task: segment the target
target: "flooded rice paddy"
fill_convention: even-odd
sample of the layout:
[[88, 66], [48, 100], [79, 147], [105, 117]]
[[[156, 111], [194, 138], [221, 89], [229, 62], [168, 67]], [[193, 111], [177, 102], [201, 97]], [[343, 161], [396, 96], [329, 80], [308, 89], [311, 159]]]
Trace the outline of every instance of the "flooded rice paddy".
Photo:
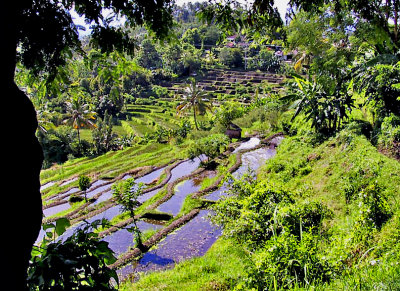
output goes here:
[[[139, 261], [125, 266], [118, 270], [119, 278], [124, 279], [129, 275], [158, 270], [172, 267], [176, 263], [191, 258], [204, 255], [221, 234], [221, 228], [212, 224], [209, 218], [211, 214], [210, 210], [202, 210], [195, 217], [175, 231], [166, 235], [165, 238], [143, 255]], [[232, 174], [235, 178], [239, 178], [249, 171], [256, 171], [268, 159], [274, 156], [276, 152], [275, 147], [260, 147], [260, 138], [250, 138], [249, 140], [240, 144], [233, 152], [245, 151], [241, 157], [242, 165]], [[213, 177], [216, 172], [204, 171], [201, 178], [195, 177], [184, 180], [176, 185], [172, 197], [157, 207], [157, 211], [168, 213], [174, 216], [179, 214], [186, 197], [200, 190], [200, 183], [204, 177]], [[133, 234], [124, 227], [102, 238], [108, 242], [110, 247], [117, 256], [125, 253], [134, 247]], [[112, 200], [112, 184], [100, 179], [92, 184], [86, 194], [89, 199], [96, 197], [98, 198], [90, 204], [93, 208], [102, 202], [107, 203]], [[188, 175], [199, 168], [201, 161], [199, 157], [192, 160], [186, 160], [171, 169], [169, 183], [173, 183], [179, 179]], [[121, 213], [121, 207], [114, 204], [102, 212], [84, 220], [89, 223], [104, 218], [110, 220]], [[137, 183], [141, 182], [147, 185], [156, 182], [165, 172], [166, 167], [162, 167], [136, 179]], [[138, 220], [137, 225], [141, 232], [151, 231], [156, 232], [164, 227], [161, 222]], [[225, 183], [222, 187], [203, 196], [202, 198], [216, 201], [224, 195], [229, 184]], [[69, 203], [65, 203], [44, 210], [44, 216], [49, 217], [67, 209], [71, 207]], [[164, 188], [160, 187], [142, 194], [137, 200], [143, 204]], [[67, 230], [59, 239], [64, 239], [71, 235], [79, 227], [85, 222], [79, 222]], [[64, 194], [77, 192], [78, 188], [73, 188]], [[279, 144], [281, 137], [273, 139], [274, 144]], [[41, 188], [48, 187], [49, 182]], [[68, 195], [64, 195], [64, 199], [68, 199]], [[123, 179], [131, 177], [127, 175]], [[41, 238], [45, 234], [41, 233]]]

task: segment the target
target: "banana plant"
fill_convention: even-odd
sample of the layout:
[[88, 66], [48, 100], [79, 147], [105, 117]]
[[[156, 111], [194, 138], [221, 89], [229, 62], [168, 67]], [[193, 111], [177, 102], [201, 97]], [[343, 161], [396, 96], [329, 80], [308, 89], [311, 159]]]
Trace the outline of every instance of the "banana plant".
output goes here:
[[[294, 76], [295, 85], [292, 89], [292, 93], [282, 98], [283, 100], [292, 101], [292, 108], [295, 108], [295, 112], [292, 118], [292, 121], [303, 112], [306, 121], [311, 121], [311, 127], [313, 128], [318, 132], [326, 134], [330, 134], [336, 131], [341, 125], [343, 120], [348, 117], [348, 112], [350, 112], [353, 107], [352, 90], [353, 83], [352, 81], [346, 84], [339, 79], [331, 91], [324, 88], [324, 87], [317, 79], [313, 79], [310, 77], [306, 79], [298, 75]], [[347, 86], [346, 88], [342, 89], [343, 86]]]

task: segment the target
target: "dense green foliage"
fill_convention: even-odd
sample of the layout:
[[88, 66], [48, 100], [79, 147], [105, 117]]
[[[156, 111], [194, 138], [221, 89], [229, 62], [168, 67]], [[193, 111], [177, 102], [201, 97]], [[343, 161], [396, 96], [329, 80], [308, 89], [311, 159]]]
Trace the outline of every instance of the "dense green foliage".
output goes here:
[[292, 288], [295, 284], [300, 285], [310, 281], [321, 282], [329, 280], [331, 268], [326, 260], [320, 258], [318, 252], [319, 239], [318, 234], [322, 225], [322, 221], [329, 213], [322, 204], [315, 202], [307, 202], [295, 204], [294, 195], [265, 181], [257, 182], [246, 176], [243, 180], [233, 182], [231, 186], [231, 197], [219, 203], [215, 208], [216, 212], [215, 221], [224, 225], [225, 232], [231, 236], [245, 247], [252, 255], [253, 264], [247, 272], [248, 279], [241, 286], [244, 290], [253, 288], [263, 289], [267, 286], [278, 286], [285, 288]]
[[[93, 156], [99, 155], [111, 150], [116, 150], [138, 143], [155, 142], [180, 142], [187, 136], [188, 122], [182, 128], [171, 114], [179, 112], [179, 116], [185, 118], [192, 113], [192, 117], [188, 119], [196, 129], [212, 129], [213, 119], [211, 105], [216, 99], [230, 94], [215, 93], [206, 94], [202, 87], [195, 85], [212, 68], [231, 68], [244, 69], [245, 64], [244, 59], [247, 53], [252, 58], [248, 60], [248, 69], [259, 69], [263, 71], [279, 71], [283, 66], [281, 60], [274, 55], [275, 50], [256, 43], [251, 48], [245, 47], [250, 43], [251, 35], [236, 37], [233, 48], [225, 46], [228, 40], [215, 23], [208, 25], [199, 21], [194, 15], [204, 6], [199, 3], [173, 7], [174, 15], [177, 24], [172, 31], [177, 40], [172, 42], [158, 41], [152, 34], [151, 25], [134, 27], [105, 27], [96, 29], [93, 36], [83, 36], [79, 43], [80, 49], [69, 57], [57, 61], [63, 65], [52, 70], [52, 77], [27, 69], [19, 64], [15, 79], [18, 85], [26, 91], [34, 104], [37, 111], [41, 131], [38, 135], [45, 154], [45, 169], [55, 163], [63, 163], [72, 157]], [[123, 33], [136, 37], [133, 55], [124, 50], [126, 43], [115, 49], [104, 44], [106, 36], [109, 30], [118, 34]], [[246, 86], [237, 84], [235, 98], [251, 99]], [[158, 116], [148, 117], [143, 106], [156, 106]], [[84, 14], [90, 10], [91, 4], [85, 3], [80, 4], [78, 14]], [[166, 19], [151, 19], [145, 23], [161, 21]], [[93, 4], [97, 12], [101, 4]], [[195, 77], [196, 81], [186, 80], [190, 76]], [[93, 131], [93, 136], [87, 133], [89, 128]], [[259, 85], [260, 91], [268, 86]], [[89, 19], [94, 16], [94, 12], [88, 15]], [[119, 7], [123, 15], [126, 10]], [[160, 35], [165, 35], [165, 31], [159, 31]], [[208, 115], [199, 119], [207, 111]], [[73, 131], [64, 126], [73, 127]], [[166, 1], [167, 11], [169, 1]], [[241, 96], [246, 92], [247, 96]]]
[[[192, 288], [196, 290], [258, 290], [303, 289], [330, 290], [352, 288], [370, 290], [381, 284], [385, 288], [398, 289], [398, 275], [400, 211], [397, 204], [399, 189], [400, 126], [398, 40], [398, 28], [389, 23], [400, 8], [390, 1], [339, 1], [290, 1], [295, 17], [283, 29], [276, 26], [282, 22], [269, 17], [276, 14], [271, 1], [255, 1], [251, 10], [225, 5], [192, 4], [174, 8], [176, 41], [168, 43], [156, 41], [146, 27], [121, 28], [120, 32], [136, 36], [135, 56], [116, 51], [108, 54], [92, 45], [96, 38], [107, 36], [97, 29], [93, 39], [83, 47], [84, 57], [77, 55], [67, 60], [58, 77], [69, 70], [63, 81], [50, 80], [20, 68], [16, 77], [20, 86], [24, 87], [38, 110], [40, 129], [38, 135], [44, 149], [47, 168], [53, 163], [61, 164], [42, 172], [42, 181], [56, 181], [79, 175], [113, 178], [136, 167], [164, 165], [178, 158], [199, 158], [208, 169], [234, 161], [224, 156], [230, 141], [223, 133], [234, 122], [245, 132], [266, 136], [283, 131], [286, 136], [274, 156], [254, 176], [249, 175], [237, 180], [230, 176], [225, 177], [229, 195], [214, 205], [214, 221], [224, 227], [224, 234], [205, 257], [178, 264], [174, 270], [145, 276], [131, 286], [127, 282], [124, 289], [147, 290]], [[107, 289], [116, 274], [105, 265], [114, 261], [105, 243], [85, 229], [63, 242], [46, 243], [32, 261], [29, 280], [45, 290], [59, 285], [77, 288], [81, 284]], [[287, 73], [286, 88], [273, 88], [267, 81], [230, 78], [230, 91], [206, 93], [206, 87], [216, 88], [220, 77], [207, 84], [206, 75], [218, 69], [240, 71], [245, 69]], [[146, 209], [136, 201], [143, 188], [131, 179], [113, 185], [114, 200], [122, 206], [124, 212], [115, 221], [131, 217], [137, 246], [143, 250], [142, 235], [137, 227], [135, 215]], [[72, 261], [67, 281], [48, 265], [59, 259], [57, 252], [66, 256], [97, 254], [88, 271], [82, 267], [87, 261]], [[283, 49], [286, 53], [297, 50], [291, 67], [284, 66], [274, 49]], [[209, 205], [209, 201], [187, 198], [182, 213]], [[69, 186], [55, 185], [42, 193], [46, 197], [84, 181], [80, 179]], [[210, 22], [209, 26], [198, 21], [194, 14], [203, 8], [202, 17]], [[164, 189], [143, 206], [156, 201], [166, 194]], [[266, 45], [268, 41], [282, 46]], [[42, 271], [51, 275], [43, 278]]]
[[191, 143], [188, 150], [189, 157], [192, 159], [196, 158], [200, 158], [201, 160], [205, 159], [200, 155], [206, 155], [206, 161], [209, 162], [216, 158], [223, 152], [224, 152], [229, 142], [229, 138], [225, 135], [221, 134], [214, 134]]
[[89, 177], [84, 175], [81, 175], [78, 179], [78, 185], [80, 190], [84, 192], [85, 198], [85, 200], [87, 200], [86, 193], [87, 190], [89, 189], [91, 182]]
[[[224, 225], [225, 237], [245, 251], [246, 256], [238, 255], [228, 260], [226, 270], [214, 269], [203, 275], [205, 279], [193, 282], [193, 289], [200, 290], [206, 285], [203, 280], [216, 287], [241, 290], [260, 289], [291, 289], [314, 288], [318, 290], [334, 290], [338, 288], [359, 288], [372, 291], [378, 283], [389, 288], [396, 288], [396, 277], [399, 271], [397, 262], [399, 245], [398, 240], [399, 209], [396, 203], [400, 182], [396, 174], [399, 170], [398, 162], [381, 154], [353, 125], [351, 130], [345, 130], [324, 142], [316, 142], [316, 135], [302, 133], [284, 140], [278, 150], [278, 154], [261, 169], [257, 178], [250, 176], [230, 182], [230, 197], [215, 205], [215, 220]], [[183, 268], [190, 270], [204, 264], [211, 266], [211, 257], [233, 248], [227, 245], [223, 250], [211, 249], [205, 258], [184, 263], [171, 271], [145, 276], [134, 288], [156, 288], [163, 285], [164, 278], [168, 281], [168, 286], [182, 286], [187, 283]], [[232, 278], [230, 272], [235, 269], [229, 265], [239, 259], [242, 266], [240, 274]]]
[[[28, 272], [28, 283], [30, 290], [116, 290], [114, 284], [118, 282], [118, 277], [114, 269], [112, 270], [107, 266], [116, 260], [112, 251], [108, 246], [108, 242], [102, 240], [92, 231], [101, 225], [105, 225], [106, 221], [96, 221], [79, 229], [71, 236], [62, 241], [51, 241], [55, 234], [62, 235], [69, 223], [67, 219], [59, 219], [55, 224], [46, 224], [43, 228], [46, 232], [46, 236], [40, 246], [35, 248], [32, 254], [32, 260]], [[53, 228], [54, 233], [50, 232]]]

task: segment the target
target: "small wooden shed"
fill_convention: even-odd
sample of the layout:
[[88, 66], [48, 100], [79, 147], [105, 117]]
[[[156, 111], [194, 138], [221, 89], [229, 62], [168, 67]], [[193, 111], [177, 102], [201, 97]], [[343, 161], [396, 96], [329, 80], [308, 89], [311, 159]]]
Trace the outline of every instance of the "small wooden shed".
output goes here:
[[241, 136], [242, 129], [238, 126], [232, 123], [231, 122], [225, 132], [226, 135], [231, 139], [235, 138], [240, 140]]

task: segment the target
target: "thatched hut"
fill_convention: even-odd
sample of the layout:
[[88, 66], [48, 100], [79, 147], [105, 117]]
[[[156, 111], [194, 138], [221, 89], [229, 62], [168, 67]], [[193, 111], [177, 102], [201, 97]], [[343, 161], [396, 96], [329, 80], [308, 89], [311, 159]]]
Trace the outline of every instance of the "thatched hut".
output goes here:
[[238, 126], [232, 123], [231, 122], [225, 132], [226, 135], [231, 139], [235, 138], [240, 140], [241, 136], [242, 129]]

